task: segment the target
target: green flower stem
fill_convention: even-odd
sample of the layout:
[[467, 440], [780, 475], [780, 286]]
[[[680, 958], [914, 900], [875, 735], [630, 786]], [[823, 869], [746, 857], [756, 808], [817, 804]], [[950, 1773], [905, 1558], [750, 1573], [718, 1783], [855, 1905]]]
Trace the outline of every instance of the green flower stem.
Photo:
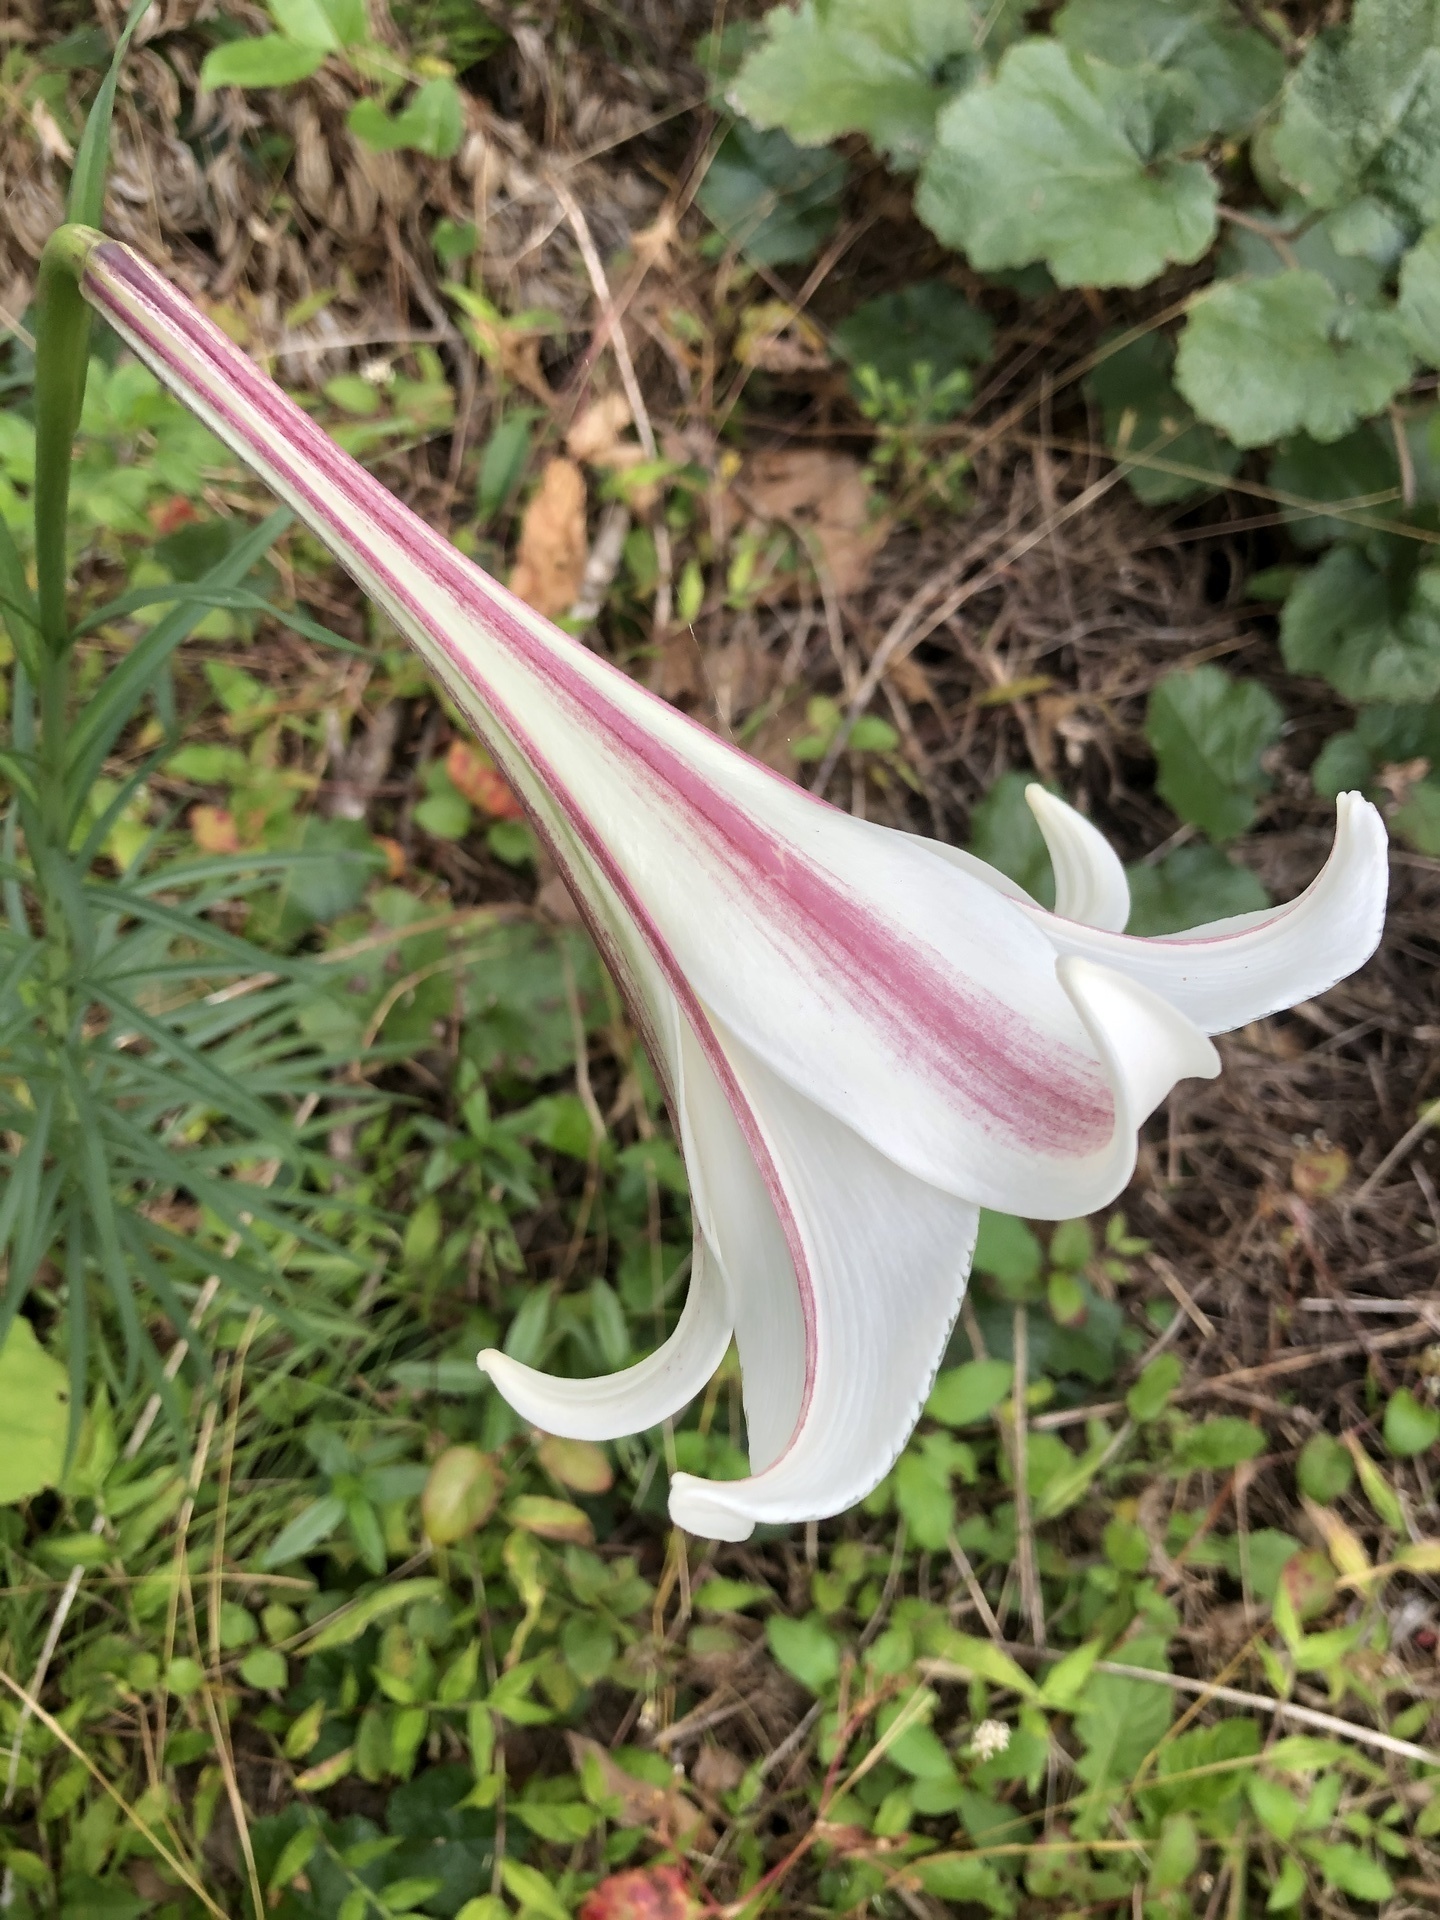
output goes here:
[[57, 937], [57, 952], [69, 943], [61, 937], [62, 927], [77, 934], [78, 884], [69, 866], [66, 844], [65, 775], [73, 636], [67, 616], [67, 519], [72, 451], [83, 402], [88, 364], [90, 310], [79, 292], [79, 273], [94, 236], [87, 229], [68, 227], [53, 233], [42, 256], [37, 284], [35, 385], [36, 467], [34, 490], [35, 538], [40, 648], [35, 667], [39, 815], [28, 835], [48, 925]]

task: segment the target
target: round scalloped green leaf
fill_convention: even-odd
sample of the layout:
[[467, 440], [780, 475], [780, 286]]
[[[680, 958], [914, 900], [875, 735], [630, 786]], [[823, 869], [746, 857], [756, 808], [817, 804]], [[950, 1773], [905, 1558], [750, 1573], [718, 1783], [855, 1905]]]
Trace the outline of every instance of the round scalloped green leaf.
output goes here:
[[1188, 671], [1171, 673], [1158, 683], [1150, 697], [1145, 730], [1158, 759], [1157, 790], [1182, 819], [1199, 827], [1218, 842], [1243, 833], [1253, 821], [1257, 796], [1269, 785], [1261, 764], [1262, 753], [1279, 735], [1284, 716], [1273, 695], [1254, 681], [1236, 681], [1212, 663]]
[[1382, 575], [1354, 546], [1335, 547], [1294, 585], [1281, 615], [1281, 647], [1286, 666], [1294, 673], [1319, 675], [1352, 704], [1426, 702], [1440, 694], [1440, 566], [1419, 569], [1408, 583]]
[[1267, 889], [1251, 870], [1231, 860], [1218, 848], [1195, 841], [1175, 849], [1157, 864], [1136, 864], [1127, 869], [1131, 898], [1131, 910], [1126, 930], [1130, 935], [1151, 936], [1175, 932], [1267, 908], [1271, 903]]
[[1276, 96], [1285, 78], [1285, 58], [1278, 47], [1243, 22], [1226, 0], [1128, 0], [1070, 0], [1053, 21], [1054, 31], [1067, 45], [1118, 66], [1147, 62], [1190, 75], [1203, 108], [1205, 131], [1241, 132], [1250, 126]]
[[1174, 382], [1198, 415], [1226, 433], [1239, 447], [1259, 446], [1302, 430], [1321, 443], [1340, 439], [1362, 419], [1381, 410], [1408, 381], [1414, 363], [1403, 328], [1393, 312], [1345, 306], [1321, 274], [1298, 268], [1261, 281], [1220, 281], [1193, 305], [1179, 345]]
[[1331, 29], [1316, 36], [1287, 86], [1282, 112], [1270, 143], [1270, 155], [1284, 178], [1315, 206], [1337, 207], [1354, 198], [1364, 184], [1372, 185], [1423, 221], [1440, 217], [1440, 61], [1434, 8], [1425, 0], [1357, 0], [1348, 29]]
[[976, 22], [964, 0], [803, 0], [797, 12], [777, 5], [764, 17], [764, 39], [745, 59], [729, 95], [749, 119], [762, 128], [781, 127], [801, 145], [819, 145], [851, 132], [861, 132], [899, 164], [917, 165], [931, 146], [936, 114], [948, 95], [965, 76], [975, 49]]
[[1428, 229], [1404, 257], [1400, 272], [1396, 314], [1412, 348], [1423, 361], [1432, 366], [1440, 366], [1440, 224]]
[[1172, 386], [1173, 349], [1162, 334], [1143, 334], [1107, 356], [1092, 372], [1087, 385], [1102, 408], [1107, 446], [1116, 458], [1135, 461], [1125, 476], [1128, 485], [1140, 501], [1153, 506], [1186, 499], [1234, 473], [1242, 455], [1207, 426], [1200, 424]]
[[977, 84], [955, 98], [939, 117], [935, 148], [922, 172], [916, 210], [943, 242], [962, 248], [981, 270], [1021, 267], [1043, 259], [1060, 285], [1137, 286], [1154, 279], [1169, 262], [1194, 262], [1209, 248], [1216, 226], [1217, 187], [1203, 164], [1173, 158], [1170, 145], [1176, 128], [1177, 82], [1155, 67], [1114, 68], [1045, 39], [1029, 39], [1009, 50], [992, 81]]
[[68, 1379], [65, 1368], [42, 1349], [29, 1322], [19, 1316], [12, 1323], [0, 1353], [0, 1506], [27, 1498], [55, 1484], [63, 1468], [69, 1413]]

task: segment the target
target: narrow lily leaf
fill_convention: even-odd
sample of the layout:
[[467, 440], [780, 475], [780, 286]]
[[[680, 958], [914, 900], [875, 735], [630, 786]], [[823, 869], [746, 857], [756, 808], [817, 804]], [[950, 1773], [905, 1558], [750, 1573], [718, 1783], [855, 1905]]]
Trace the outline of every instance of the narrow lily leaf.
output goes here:
[[132, 0], [107, 72], [91, 108], [76, 154], [67, 202], [67, 219], [91, 227], [101, 226], [103, 218], [105, 188], [108, 171], [110, 134], [114, 103], [120, 70], [134, 33], [150, 4], [150, 0]]
[[[71, 824], [78, 817], [104, 759], [173, 652], [190, 636], [202, 610], [185, 604], [160, 620], [103, 682], [76, 721], [67, 746], [67, 805]], [[293, 515], [281, 508], [252, 530], [196, 584], [203, 590], [218, 590], [239, 584], [291, 523]]]
[[502, 1353], [480, 1361], [520, 1412], [558, 1434], [603, 1439], [664, 1418], [693, 1393], [732, 1330], [740, 1352], [752, 1477], [719, 1484], [676, 1475], [670, 1509], [680, 1523], [718, 1538], [744, 1539], [754, 1524], [827, 1516], [866, 1494], [892, 1464], [920, 1413], [963, 1295], [980, 1208], [1065, 1219], [1106, 1205], [1132, 1176], [1140, 1126], [1178, 1079], [1219, 1071], [1209, 1034], [1326, 988], [1367, 959], [1378, 937], [1385, 890], [1384, 827], [1359, 796], [1343, 797], [1332, 862], [1295, 905], [1161, 942], [1124, 936], [1129, 897], [1121, 864], [1093, 827], [1053, 797], [1030, 797], [1056, 869], [1058, 910], [1050, 914], [976, 858], [852, 818], [820, 803], [676, 711], [548, 623], [452, 549], [328, 440], [232, 343], [125, 247], [76, 232], [65, 245], [86, 294], [163, 381], [282, 498], [405, 632], [464, 711], [564, 874], [651, 1054], [684, 1148], [698, 1234], [690, 1298], [676, 1336], [647, 1361], [605, 1382], [553, 1381]]

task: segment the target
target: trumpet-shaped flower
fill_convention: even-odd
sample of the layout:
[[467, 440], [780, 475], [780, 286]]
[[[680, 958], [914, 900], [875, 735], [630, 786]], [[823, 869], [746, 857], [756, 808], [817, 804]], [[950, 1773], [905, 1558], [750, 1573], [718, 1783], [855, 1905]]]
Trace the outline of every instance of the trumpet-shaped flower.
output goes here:
[[606, 1379], [553, 1379], [495, 1351], [479, 1357], [497, 1388], [528, 1421], [557, 1434], [598, 1440], [657, 1425], [691, 1399], [737, 1342], [753, 1472], [729, 1483], [675, 1475], [669, 1507], [680, 1525], [715, 1538], [743, 1539], [755, 1524], [831, 1516], [865, 1495], [889, 1469], [918, 1417], [963, 1297], [981, 1207], [1057, 1219], [1103, 1208], [1131, 1178], [1140, 1126], [1178, 1080], [1219, 1071], [1210, 1037], [1321, 992], [1365, 962], [1381, 933], [1387, 881], [1384, 827], [1359, 795], [1341, 796], [1334, 849], [1318, 878], [1292, 904], [1154, 940], [1125, 936], [1129, 892], [1118, 858], [1089, 822], [1038, 787], [1029, 796], [1056, 867], [1057, 907], [1046, 912], [1005, 877], [958, 850], [857, 820], [812, 797], [680, 714], [552, 626], [461, 556], [340, 450], [216, 328], [124, 246], [74, 231], [67, 237], [85, 294], [151, 368], [286, 502], [418, 647], [513, 786], [567, 881], [642, 1033], [665, 1090], [691, 1179], [696, 1235], [689, 1295], [673, 1336], [646, 1360]]

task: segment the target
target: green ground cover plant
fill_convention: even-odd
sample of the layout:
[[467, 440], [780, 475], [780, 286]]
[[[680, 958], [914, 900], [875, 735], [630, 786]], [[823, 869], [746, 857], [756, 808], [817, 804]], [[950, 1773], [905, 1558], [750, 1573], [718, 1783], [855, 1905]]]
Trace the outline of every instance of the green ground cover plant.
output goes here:
[[[542, 908], [537, 846], [469, 760], [393, 634], [341, 593], [323, 557], [111, 341], [65, 355], [66, 314], [45, 288], [7, 344], [0, 437], [0, 606], [8, 639], [0, 967], [0, 1776], [0, 1904], [13, 1915], [614, 1920], [692, 1912], [1190, 1916], [1424, 1911], [1440, 1879], [1440, 1740], [1434, 1716], [1436, 1352], [1423, 1315], [1362, 1324], [1340, 1415], [1267, 1359], [1216, 1388], [1189, 1362], [1216, 1330], [1138, 1206], [1046, 1229], [987, 1215], [968, 1309], [912, 1444], [860, 1513], [815, 1534], [710, 1550], [665, 1529], [667, 1474], [746, 1471], [736, 1370], [673, 1425], [602, 1449], [525, 1430], [474, 1370], [480, 1346], [581, 1375], [624, 1366], [675, 1325], [688, 1273], [690, 1202], [661, 1099], [619, 1000], [578, 928]], [[821, 346], [876, 491], [896, 517], [963, 525], [981, 482], [954, 436], [996, 362], [987, 288], [1027, 302], [1058, 286], [1160, 290], [1080, 376], [1107, 450], [1153, 513], [1195, 511], [1236, 483], [1281, 519], [1282, 556], [1248, 588], [1278, 610], [1282, 673], [1261, 684], [1207, 658], [1156, 675], [1139, 724], [1176, 844], [1132, 873], [1136, 931], [1160, 932], [1268, 903], [1250, 828], [1289, 795], [1279, 753], [1309, 682], [1336, 695], [1313, 791], [1375, 790], [1416, 858], [1437, 851], [1425, 553], [1435, 526], [1426, 293], [1431, 15], [1389, 4], [1318, 31], [1222, 4], [1022, 10], [806, 1], [700, 53], [717, 107], [690, 248], [720, 264], [734, 318], [824, 257], [869, 142], [954, 258], [850, 306]], [[510, 42], [505, 10], [396, 6], [394, 41], [354, 8], [277, 3], [200, 29], [205, 84], [282, 92], [344, 72], [354, 139], [417, 166], [460, 148], [468, 72]], [[605, 482], [627, 534], [604, 600], [608, 645], [649, 674], [662, 578], [683, 621], [750, 619], [812, 552], [792, 525], [715, 540], [711, 472], [677, 441]], [[566, 318], [482, 282], [476, 230], [448, 213], [429, 232], [459, 340], [499, 402], [460, 468], [470, 545], [499, 568], [562, 425], [525, 378]], [[317, 413], [378, 467], [461, 435], [465, 365], [446, 340], [302, 388]], [[902, 726], [818, 680], [792, 728], [801, 772], [839, 766], [874, 804], [923, 784]], [[99, 223], [112, 35], [67, 19], [60, 60], [16, 81], [72, 123], [71, 213]], [[1323, 1260], [1360, 1178], [1346, 1149], [1306, 1133], [1262, 1199], [1285, 1261]], [[991, 778], [961, 837], [1044, 898], [1049, 868], [1014, 768]], [[414, 713], [405, 799], [336, 809], [361, 718]], [[1161, 1139], [1147, 1179], [1178, 1192], [1186, 1146]], [[1308, 1334], [1295, 1283], [1280, 1305], [1279, 1352]]]

